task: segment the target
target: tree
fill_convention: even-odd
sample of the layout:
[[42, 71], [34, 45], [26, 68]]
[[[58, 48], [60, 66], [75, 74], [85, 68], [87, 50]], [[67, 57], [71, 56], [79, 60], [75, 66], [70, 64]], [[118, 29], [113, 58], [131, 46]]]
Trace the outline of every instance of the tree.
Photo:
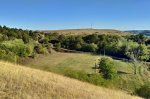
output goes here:
[[145, 44], [139, 44], [135, 42], [130, 41], [128, 44], [127, 46], [126, 44], [126, 50], [125, 54], [131, 59], [134, 61], [141, 60], [148, 60], [149, 56], [148, 55], [148, 50]]
[[28, 34], [24, 33], [23, 32], [22, 39], [24, 42], [25, 43], [29, 43], [30, 38]]
[[48, 44], [49, 43], [48, 40], [49, 42], [48, 38], [44, 38], [40, 40], [39, 39], [39, 43], [44, 44]]
[[37, 31], [31, 32], [33, 31], [29, 31], [29, 36], [31, 36], [33, 40], [38, 41], [39, 33]]
[[108, 46], [107, 41], [104, 40], [104, 41], [99, 42], [98, 45], [98, 53], [102, 53], [104, 56], [106, 52], [106, 47]]
[[59, 35], [58, 40], [59, 38], [60, 43], [64, 43], [62, 42], [66, 40], [66, 39], [65, 35]]
[[111, 79], [115, 78], [115, 77], [117, 74], [117, 70], [115, 69], [115, 65], [113, 61], [108, 58], [104, 58], [106, 57], [102, 58], [101, 59], [99, 63], [100, 74], [101, 72], [103, 76], [105, 79]]
[[150, 37], [148, 40], [147, 38], [146, 44], [149, 45], [150, 43]]
[[81, 36], [76, 36], [78, 37], [75, 37], [74, 45], [74, 49], [79, 50], [81, 50], [82, 46], [84, 42]]
[[135, 70], [134, 74], [136, 74], [137, 68], [136, 70], [137, 64], [134, 64], [138, 62], [138, 60], [142, 61], [143, 59], [145, 61], [149, 59], [148, 50], [145, 44], [139, 44], [135, 42], [129, 41], [126, 46], [125, 49], [124, 53], [125, 51], [125, 55], [127, 55], [132, 61], [134, 65]]
[[96, 52], [97, 48], [97, 45], [93, 43], [89, 44], [86, 44], [86, 43], [82, 45], [82, 51], [89, 52]]
[[87, 43], [97, 43], [99, 39], [98, 35], [96, 34], [91, 34], [93, 35], [89, 35], [84, 37], [84, 41]]
[[58, 52], [61, 48], [61, 43], [56, 43], [58, 44], [55, 44], [56, 49]]
[[76, 51], [77, 50], [81, 50], [82, 47], [81, 43], [76, 43], [75, 46]]
[[140, 44], [139, 47], [138, 46], [140, 53], [139, 51], [138, 59], [141, 60], [146, 61], [150, 58], [149, 55], [147, 47], [145, 44]]
[[134, 41], [135, 42], [139, 43], [140, 44], [144, 44], [146, 40], [146, 38], [144, 34], [140, 33], [141, 34], [133, 35], [129, 36], [129, 39]]

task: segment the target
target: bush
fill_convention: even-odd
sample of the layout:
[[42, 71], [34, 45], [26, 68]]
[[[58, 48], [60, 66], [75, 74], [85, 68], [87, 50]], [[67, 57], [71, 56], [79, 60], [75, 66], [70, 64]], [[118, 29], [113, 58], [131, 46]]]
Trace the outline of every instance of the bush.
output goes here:
[[64, 73], [66, 77], [67, 76], [73, 78], [78, 79], [83, 81], [87, 79], [87, 74], [83, 72], [85, 71], [78, 71], [70, 69], [66, 69]]
[[28, 44], [27, 45], [27, 54], [30, 56], [32, 56], [32, 54], [34, 50], [34, 44], [30, 43]]
[[39, 45], [35, 46], [35, 48], [34, 48], [37, 53], [40, 54], [48, 54], [48, 52], [47, 48], [41, 45], [42, 44], [37, 44]]
[[111, 79], [115, 78], [115, 77], [117, 74], [117, 70], [116, 70], [114, 65], [115, 65], [113, 61], [109, 58], [104, 58], [106, 57], [102, 58], [101, 59], [99, 65], [100, 73], [102, 73], [103, 77], [106, 79]]
[[52, 44], [47, 44], [47, 46], [46, 46], [49, 53], [52, 53]]
[[15, 64], [18, 60], [19, 58], [20, 57], [15, 54], [16, 53], [11, 52], [8, 52], [2, 59], [6, 61], [15, 62]]
[[23, 33], [22, 38], [22, 39], [24, 42], [25, 43], [29, 43], [30, 37], [27, 33]]
[[6, 51], [1, 49], [0, 50], [0, 59], [3, 59], [5, 56], [6, 55]]
[[146, 85], [141, 86], [141, 88], [137, 89], [136, 92], [139, 96], [147, 98], [150, 98], [150, 83], [148, 84], [144, 84]]
[[0, 47], [1, 49], [6, 51], [6, 53], [12, 52], [13, 53], [18, 56], [23, 57], [25, 57], [29, 55], [28, 48], [26, 44], [24, 44], [23, 40], [19, 39], [14, 39], [16, 40], [5, 41], [0, 44]]
[[66, 69], [66, 71], [65, 69], [63, 74], [66, 76], [71, 77], [69, 78], [74, 78], [82, 81], [91, 83], [97, 85], [104, 85], [104, 81], [105, 82], [101, 75], [99, 74], [87, 74], [87, 73], [83, 71], [79, 71], [70, 69]]
[[97, 74], [89, 74], [88, 77], [87, 82], [97, 85], [104, 85], [105, 81], [102, 77], [101, 75]]

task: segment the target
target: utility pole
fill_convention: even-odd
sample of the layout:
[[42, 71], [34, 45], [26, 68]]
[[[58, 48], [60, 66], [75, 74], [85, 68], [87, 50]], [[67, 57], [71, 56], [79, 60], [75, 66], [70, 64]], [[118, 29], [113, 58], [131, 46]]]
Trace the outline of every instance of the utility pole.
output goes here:
[[97, 64], [95, 62], [95, 73], [97, 73]]
[[95, 61], [95, 73], [97, 73], [97, 58]]

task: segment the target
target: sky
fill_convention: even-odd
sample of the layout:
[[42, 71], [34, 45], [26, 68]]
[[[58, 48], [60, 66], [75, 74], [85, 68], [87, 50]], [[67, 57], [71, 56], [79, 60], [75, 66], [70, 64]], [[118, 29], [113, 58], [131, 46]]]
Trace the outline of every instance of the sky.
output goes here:
[[5, 25], [9, 27], [37, 30], [46, 30], [67, 29], [88, 28], [90, 28], [92, 23], [92, 28], [103, 29], [108, 29], [129, 30], [139, 30], [150, 29], [150, 0], [0, 0], [0, 25]]

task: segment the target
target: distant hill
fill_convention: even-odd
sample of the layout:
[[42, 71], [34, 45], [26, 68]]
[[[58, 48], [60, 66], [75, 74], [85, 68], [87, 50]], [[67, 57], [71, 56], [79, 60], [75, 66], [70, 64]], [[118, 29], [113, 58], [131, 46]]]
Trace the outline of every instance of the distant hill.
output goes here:
[[143, 34], [147, 36], [150, 36], [150, 30], [128, 30], [130, 31], [126, 31], [124, 32], [129, 32], [135, 34], [139, 34], [139, 33]]
[[98, 34], [102, 34], [117, 35], [125, 35], [130, 34], [128, 32], [118, 31], [120, 30], [106, 29], [66, 29], [64, 30], [42, 30], [42, 32], [47, 33], [56, 33], [68, 35], [87, 35], [95, 33]]
[[0, 61], [0, 99], [140, 99], [139, 97], [131, 96], [124, 92], [112, 90], [100, 87], [99, 87], [73, 79], [58, 75], [53, 73], [41, 71], [40, 70], [32, 69], [9, 63]]

